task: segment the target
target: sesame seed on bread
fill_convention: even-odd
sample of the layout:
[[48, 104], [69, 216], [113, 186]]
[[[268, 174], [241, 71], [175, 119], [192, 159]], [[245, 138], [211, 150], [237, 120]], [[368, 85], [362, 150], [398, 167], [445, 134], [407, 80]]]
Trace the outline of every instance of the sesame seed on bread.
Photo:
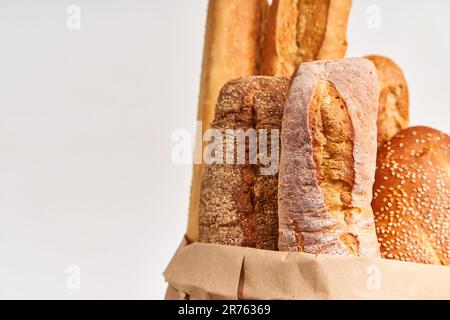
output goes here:
[[391, 141], [387, 142], [380, 148], [377, 163], [377, 167], [372, 206], [374, 211], [376, 227], [383, 258], [422, 263], [444, 265], [450, 265], [450, 138], [447, 134], [428, 127], [412, 127], [399, 132]]

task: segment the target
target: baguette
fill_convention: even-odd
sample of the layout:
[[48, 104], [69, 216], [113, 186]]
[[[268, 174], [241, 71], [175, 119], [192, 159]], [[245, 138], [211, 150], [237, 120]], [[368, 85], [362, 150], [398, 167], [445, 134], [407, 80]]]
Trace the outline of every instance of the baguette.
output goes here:
[[261, 73], [265, 75], [280, 75], [291, 76], [300, 63], [317, 60], [343, 58], [347, 49], [347, 43], [346, 36], [347, 24], [352, 2], [351, 0], [273, 0], [269, 15], [267, 27], [264, 33], [264, 44], [262, 56]]
[[[264, 13], [267, 9], [266, 0], [210, 0], [208, 9], [200, 92], [197, 120], [202, 122], [202, 132], [197, 132], [197, 136], [202, 136], [205, 131], [209, 129], [214, 117], [214, 108], [221, 88], [227, 81], [240, 76], [254, 75], [257, 71], [259, 58], [262, 21]], [[187, 231], [186, 236], [189, 242], [198, 241], [199, 233], [199, 197], [201, 177], [203, 167], [202, 158], [204, 144], [195, 146], [195, 161], [192, 178]]]
[[278, 200], [279, 208], [279, 249], [285, 251], [298, 251], [316, 254], [354, 255], [358, 256], [379, 257], [379, 251], [371, 205], [372, 187], [374, 179], [377, 144], [376, 139], [376, 120], [378, 108], [378, 86], [375, 67], [367, 59], [356, 58], [332, 61], [322, 61], [302, 64], [293, 77], [286, 102], [282, 126]]
[[381, 254], [385, 258], [420, 263], [443, 265], [450, 265], [450, 137], [446, 134], [437, 130], [426, 127], [413, 127], [401, 131], [391, 140], [383, 145], [379, 150], [373, 200], [372, 204], [374, 212], [378, 237], [381, 245]]
[[377, 70], [380, 89], [380, 98], [379, 111], [377, 123], [378, 131], [378, 146], [381, 146], [384, 142], [388, 141], [401, 130], [407, 128], [409, 124], [409, 94], [407, 82], [401, 69], [396, 63], [387, 57], [372, 55], [365, 58], [373, 62]]
[[[261, 169], [265, 166], [259, 161], [250, 164], [250, 153], [257, 150], [251, 148], [250, 142], [246, 140], [245, 151], [245, 163], [217, 163], [205, 164], [202, 177], [200, 209], [200, 242], [249, 247], [271, 250], [277, 250], [278, 228], [277, 203], [278, 166], [269, 174], [261, 174]], [[247, 77], [229, 81], [222, 90], [217, 105], [215, 120], [212, 127], [217, 130], [225, 137], [230, 138], [229, 129], [246, 131], [250, 129], [260, 130], [264, 129], [269, 130], [267, 142], [270, 142], [275, 130], [279, 131], [281, 124], [283, 106], [289, 82], [288, 78], [278, 77]], [[278, 160], [279, 144], [279, 134], [275, 145], [269, 144], [269, 150], [271, 154], [275, 152]], [[230, 153], [233, 159], [237, 159], [237, 149], [227, 152], [227, 159]], [[262, 150], [259, 146], [259, 152], [260, 158]]]

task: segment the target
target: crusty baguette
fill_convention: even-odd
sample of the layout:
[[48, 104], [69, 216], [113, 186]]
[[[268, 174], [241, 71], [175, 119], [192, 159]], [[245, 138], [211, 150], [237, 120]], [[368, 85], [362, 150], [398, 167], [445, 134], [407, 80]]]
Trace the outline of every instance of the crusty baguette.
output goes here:
[[267, 27], [264, 34], [264, 44], [262, 56], [261, 73], [265, 75], [280, 75], [291, 76], [300, 63], [317, 60], [343, 58], [346, 52], [347, 46], [346, 34], [348, 19], [351, 7], [352, 0], [273, 0], [269, 15]]
[[383, 145], [379, 150], [373, 200], [372, 204], [379, 241], [381, 245], [381, 253], [384, 258], [421, 263], [444, 265], [450, 265], [450, 137], [446, 134], [437, 130], [426, 127], [413, 127], [401, 131], [391, 140]]
[[[219, 163], [205, 164], [202, 177], [200, 209], [200, 242], [253, 247], [264, 249], [276, 250], [278, 237], [277, 194], [278, 174], [278, 162], [275, 171], [265, 175], [260, 171], [264, 166], [260, 161], [251, 163], [249, 155], [252, 150], [249, 141], [246, 141], [246, 163], [236, 163], [238, 147], [228, 153], [236, 160], [232, 163]], [[247, 77], [234, 80], [227, 83], [221, 91], [217, 106], [215, 120], [212, 127], [221, 132], [225, 136], [230, 137], [229, 129], [242, 130], [254, 129], [258, 131], [262, 129], [268, 130], [268, 146], [271, 152], [277, 152], [278, 159], [279, 131], [281, 126], [282, 112], [289, 82], [288, 78], [280, 77]], [[272, 135], [277, 134], [277, 145], [270, 145]], [[223, 150], [228, 150], [224, 144]], [[259, 148], [259, 154], [263, 151]]]
[[[263, 13], [267, 7], [266, 0], [210, 0], [208, 10], [201, 81], [198, 112], [198, 120], [202, 122], [202, 132], [196, 133], [201, 136], [209, 127], [214, 118], [214, 110], [220, 90], [227, 81], [240, 76], [256, 75], [259, 58], [262, 21]], [[190, 242], [198, 241], [199, 233], [199, 198], [201, 175], [203, 164], [197, 162], [202, 162], [204, 144], [195, 146], [195, 156], [196, 164], [194, 164], [189, 208], [188, 225], [186, 236]]]
[[375, 67], [366, 59], [354, 58], [340, 60], [305, 63], [301, 65], [292, 80], [285, 106], [282, 126], [279, 180], [279, 249], [285, 251], [299, 251], [316, 254], [321, 253], [329, 254], [379, 257], [379, 251], [371, 205], [377, 147], [376, 136], [376, 120], [378, 108], [378, 86]]
[[377, 70], [380, 89], [380, 98], [379, 111], [377, 123], [378, 131], [378, 146], [385, 142], [390, 140], [394, 136], [401, 130], [407, 128], [409, 124], [409, 93], [407, 83], [401, 68], [393, 61], [387, 57], [373, 55], [364, 57], [373, 62]]

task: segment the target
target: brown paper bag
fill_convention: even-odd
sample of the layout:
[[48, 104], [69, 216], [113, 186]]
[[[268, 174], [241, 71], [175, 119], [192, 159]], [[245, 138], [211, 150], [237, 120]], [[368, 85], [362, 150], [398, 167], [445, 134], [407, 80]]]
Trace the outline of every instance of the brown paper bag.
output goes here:
[[303, 253], [269, 251], [247, 248], [198, 243], [189, 244], [184, 240], [164, 272], [164, 276], [169, 285], [166, 294], [166, 299], [191, 299], [225, 299], [229, 300], [242, 299], [450, 299], [450, 267], [420, 264], [382, 259], [322, 255], [314, 255]]

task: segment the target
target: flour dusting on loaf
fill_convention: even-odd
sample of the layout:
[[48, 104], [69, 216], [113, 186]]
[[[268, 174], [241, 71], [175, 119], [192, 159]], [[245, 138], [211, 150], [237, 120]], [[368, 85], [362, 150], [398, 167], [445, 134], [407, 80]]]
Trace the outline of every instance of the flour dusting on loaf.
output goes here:
[[321, 253], [328, 254], [379, 257], [379, 249], [375, 231], [371, 202], [375, 170], [377, 143], [377, 132], [376, 125], [378, 106], [378, 87], [376, 71], [372, 63], [364, 58], [346, 59], [314, 62], [302, 64], [292, 79], [286, 102], [282, 127], [278, 198], [279, 211], [279, 250], [298, 251], [317, 254]]

